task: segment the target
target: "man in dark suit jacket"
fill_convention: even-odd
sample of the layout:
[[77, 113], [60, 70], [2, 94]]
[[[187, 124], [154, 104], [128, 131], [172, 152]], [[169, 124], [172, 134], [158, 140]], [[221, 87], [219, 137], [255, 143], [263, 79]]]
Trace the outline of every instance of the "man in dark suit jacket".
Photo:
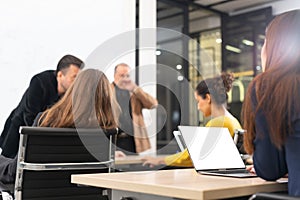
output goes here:
[[19, 142], [19, 126], [31, 126], [37, 114], [45, 110], [59, 100], [59, 99], [66, 91], [72, 83], [76, 77], [78, 73], [84, 66], [82, 61], [76, 57], [71, 55], [66, 55], [61, 58], [57, 66], [56, 71], [52, 70], [48, 70], [35, 75], [31, 80], [29, 86], [25, 92], [20, 102], [17, 107], [13, 110], [8, 118], [5, 123], [4, 129], [0, 137], [0, 145], [2, 149], [2, 153], [1, 154], [9, 158], [14, 158], [18, 152]]

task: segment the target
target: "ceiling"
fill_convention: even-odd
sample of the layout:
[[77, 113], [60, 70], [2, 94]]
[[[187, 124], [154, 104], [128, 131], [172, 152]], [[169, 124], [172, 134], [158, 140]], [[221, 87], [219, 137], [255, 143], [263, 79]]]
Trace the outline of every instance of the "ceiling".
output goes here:
[[248, 10], [253, 10], [264, 7], [269, 6], [273, 3], [284, 0], [158, 0], [157, 9], [158, 20], [163, 20], [163, 19], [183, 14], [182, 8], [187, 5], [189, 8], [190, 20], [206, 17], [217, 14], [221, 14], [232, 15]]
[[[249, 9], [256, 7], [263, 6], [269, 4], [274, 3], [278, 1], [283, 1], [281, 0], [194, 0], [190, 1], [186, 1], [193, 4], [198, 5], [204, 8], [208, 8], [208, 9], [213, 11], [213, 10], [224, 13], [228, 14], [230, 13], [237, 12], [242, 10]], [[183, 0], [182, 0], [183, 2], [185, 1]]]

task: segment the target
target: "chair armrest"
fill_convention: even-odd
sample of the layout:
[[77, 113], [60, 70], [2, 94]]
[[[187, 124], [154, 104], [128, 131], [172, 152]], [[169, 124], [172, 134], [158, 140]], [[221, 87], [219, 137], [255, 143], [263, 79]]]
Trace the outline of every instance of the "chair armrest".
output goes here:
[[53, 170], [71, 170], [90, 169], [97, 169], [106, 168], [110, 165], [114, 163], [114, 160], [111, 159], [111, 160], [103, 162], [96, 162], [76, 163], [45, 163], [41, 164], [37, 163], [32, 163], [20, 162], [20, 167], [23, 169], [36, 171]]
[[250, 200], [284, 200], [282, 199], [289, 200], [300, 200], [300, 197], [296, 197], [288, 196], [287, 194], [273, 193], [255, 193], [257, 194], [253, 194], [249, 199]]

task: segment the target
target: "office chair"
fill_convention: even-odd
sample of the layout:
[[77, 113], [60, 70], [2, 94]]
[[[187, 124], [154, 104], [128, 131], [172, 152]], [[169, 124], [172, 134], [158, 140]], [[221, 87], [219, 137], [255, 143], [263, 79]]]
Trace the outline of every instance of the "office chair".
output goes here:
[[249, 199], [250, 200], [300, 200], [300, 197], [296, 197], [288, 196], [287, 194], [277, 193], [255, 193], [257, 194], [253, 194]]
[[236, 129], [234, 132], [234, 139], [233, 137], [234, 143], [235, 143], [238, 150], [245, 164], [252, 164], [252, 157], [249, 155], [247, 153], [244, 148], [243, 141], [244, 133], [247, 131], [243, 129]]
[[112, 146], [117, 130], [84, 129], [66, 128], [32, 127], [20, 127], [20, 143], [18, 157], [18, 161], [16, 178], [14, 190], [14, 199], [19, 200], [76, 200], [87, 199], [92, 200], [107, 199], [107, 196], [101, 194], [105, 189], [74, 185], [76, 184], [71, 184], [71, 174], [102, 173], [106, 173], [111, 171], [114, 165], [114, 154], [115, 150]]
[[234, 139], [233, 137], [234, 142], [236, 145], [238, 149], [241, 154], [245, 154], [246, 153], [243, 146], [243, 138], [245, 132], [247, 132], [243, 129], [235, 129], [234, 132]]
[[238, 121], [241, 121], [241, 111], [244, 99], [245, 93], [245, 88], [242, 80], [237, 79], [233, 82], [233, 86], [231, 90], [229, 91], [228, 96], [228, 109], [231, 114], [236, 117]]

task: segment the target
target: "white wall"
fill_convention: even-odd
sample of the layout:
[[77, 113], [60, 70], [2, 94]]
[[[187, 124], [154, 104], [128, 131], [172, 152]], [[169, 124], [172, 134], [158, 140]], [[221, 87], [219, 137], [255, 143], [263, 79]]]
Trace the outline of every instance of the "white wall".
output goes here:
[[[123, 32], [131, 30], [135, 28], [135, 0], [111, 0], [107, 1], [91, 0], [28, 0], [24, 1], [18, 0], [14, 0], [10, 1], [0, 0], [0, 64], [1, 68], [0, 79], [0, 90], [2, 95], [0, 107], [0, 133], [2, 130], [6, 119], [11, 111], [16, 107], [29, 83], [32, 76], [37, 73], [47, 69], [56, 69], [57, 62], [64, 54], [72, 54], [84, 60], [88, 57], [91, 52], [105, 41]], [[125, 57], [120, 57], [121, 61], [127, 62], [131, 65], [134, 65], [132, 55]], [[120, 62], [116, 58], [115, 63]], [[113, 75], [109, 75], [110, 80]]]

